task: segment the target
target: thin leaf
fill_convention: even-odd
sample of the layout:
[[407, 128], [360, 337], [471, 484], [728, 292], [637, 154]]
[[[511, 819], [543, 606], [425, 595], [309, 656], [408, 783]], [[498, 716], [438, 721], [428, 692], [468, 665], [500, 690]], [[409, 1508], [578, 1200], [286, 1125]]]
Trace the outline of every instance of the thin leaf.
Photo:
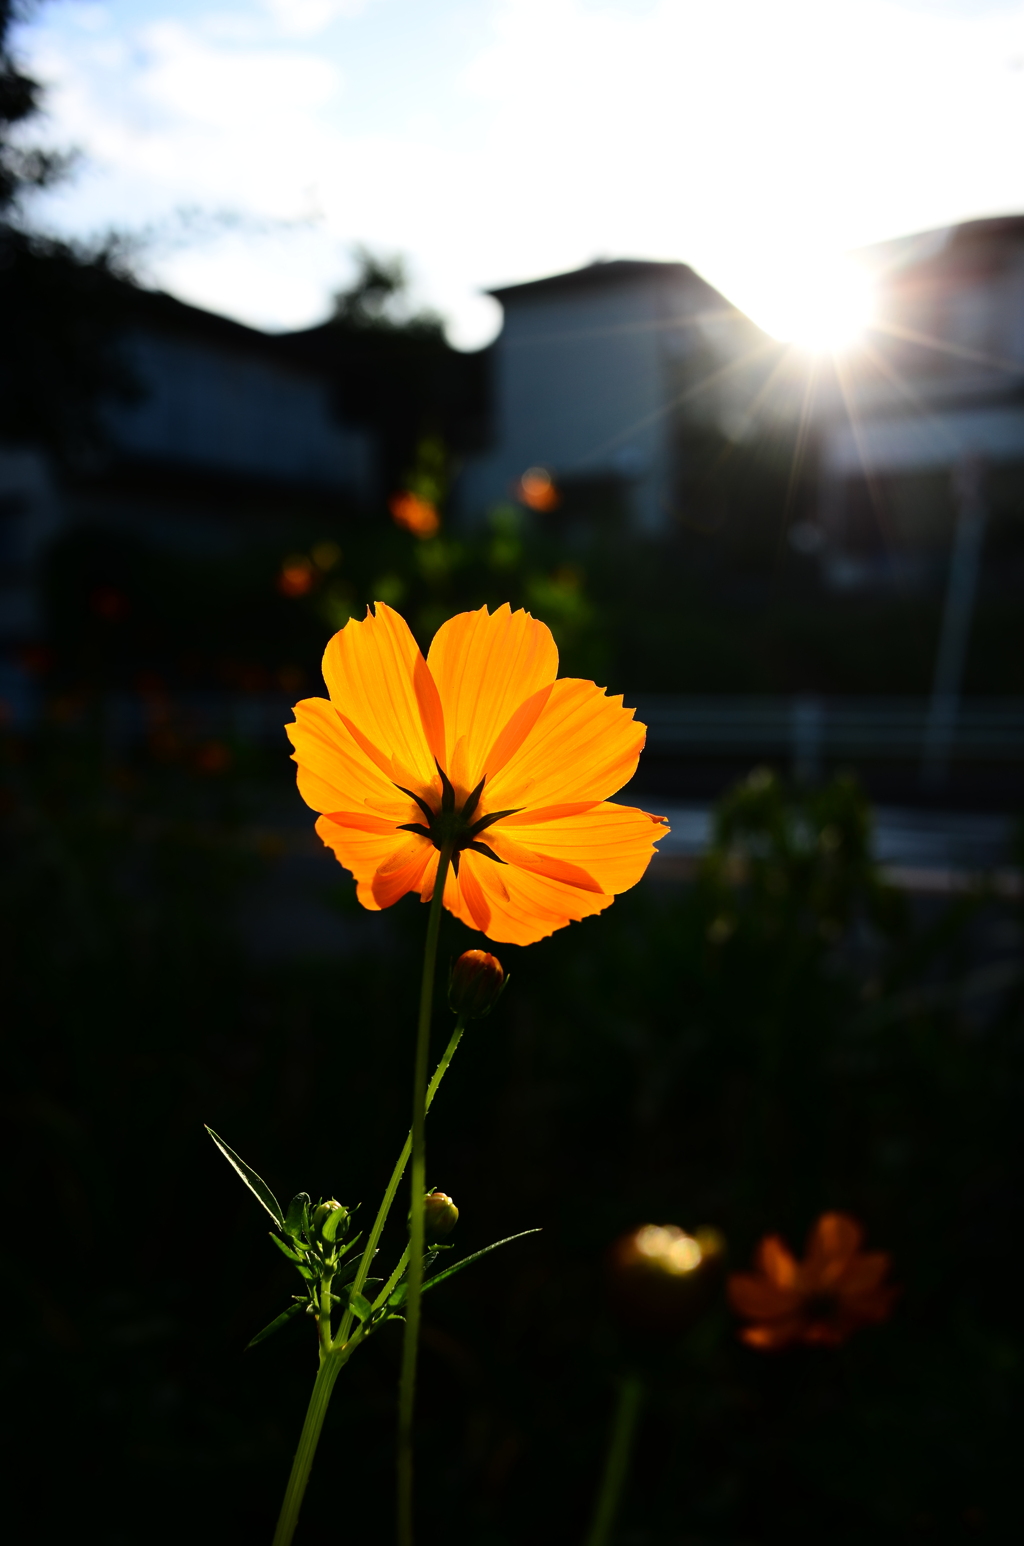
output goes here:
[[304, 1312], [309, 1301], [303, 1300], [302, 1302], [294, 1303], [287, 1308], [269, 1324], [254, 1336], [246, 1346], [247, 1351], [268, 1337], [298, 1314]]
[[257, 1198], [279, 1227], [283, 1229], [285, 1224], [284, 1216], [275, 1196], [258, 1175], [210, 1128], [206, 1125], [206, 1131], [232, 1167]]
[[[349, 1302], [349, 1296], [345, 1293], [338, 1294], [332, 1292], [332, 1305], [343, 1306], [347, 1306]], [[382, 1283], [384, 1279], [376, 1278], [366, 1278], [363, 1285], [367, 1288], [372, 1288]]]
[[268, 1235], [282, 1253], [290, 1260], [298, 1264], [302, 1264], [302, 1257], [289, 1245], [278, 1236], [272, 1232], [268, 1232]]
[[372, 1311], [372, 1307], [369, 1301], [360, 1293], [356, 1293], [348, 1295], [348, 1307], [360, 1322], [366, 1321]]
[[538, 1227], [498, 1241], [460, 1261], [423, 1283], [422, 1292], [438, 1284], [503, 1245], [542, 1231]]
[[[345, 1263], [335, 1276], [335, 1281], [340, 1288], [351, 1282], [357, 1274], [362, 1258], [354, 1258]], [[375, 1258], [379, 1251], [375, 1249], [371, 1261]]]
[[353, 1248], [362, 1238], [361, 1232], [342, 1245], [335, 1241], [335, 1259], [340, 1262]]

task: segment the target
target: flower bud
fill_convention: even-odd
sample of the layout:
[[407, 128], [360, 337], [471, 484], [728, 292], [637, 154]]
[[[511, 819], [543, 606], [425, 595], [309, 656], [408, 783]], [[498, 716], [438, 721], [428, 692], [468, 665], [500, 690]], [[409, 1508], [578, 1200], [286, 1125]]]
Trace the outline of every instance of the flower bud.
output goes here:
[[642, 1331], [678, 1334], [687, 1328], [704, 1311], [717, 1283], [724, 1258], [725, 1240], [718, 1230], [704, 1226], [690, 1235], [677, 1226], [648, 1224], [619, 1238], [612, 1247], [608, 1259], [609, 1294], [613, 1310], [629, 1326]]
[[425, 1238], [427, 1242], [432, 1242], [449, 1234], [457, 1222], [460, 1212], [450, 1197], [441, 1191], [435, 1191], [426, 1197], [424, 1207]]
[[312, 1226], [322, 1239], [329, 1241], [335, 1240], [339, 1234], [343, 1234], [349, 1218], [348, 1210], [334, 1199], [329, 1199], [317, 1206], [312, 1213]]
[[453, 964], [450, 977], [449, 1004], [454, 1013], [466, 1019], [482, 1018], [488, 1014], [500, 996], [507, 980], [501, 964], [495, 956], [481, 950], [475, 949], [463, 953]]

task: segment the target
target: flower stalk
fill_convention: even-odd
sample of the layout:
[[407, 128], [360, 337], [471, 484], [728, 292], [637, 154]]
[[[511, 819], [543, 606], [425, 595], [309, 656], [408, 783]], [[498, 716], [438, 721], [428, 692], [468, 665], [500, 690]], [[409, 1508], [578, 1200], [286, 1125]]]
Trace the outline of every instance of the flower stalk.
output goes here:
[[444, 889], [455, 843], [449, 838], [440, 850], [425, 943], [415, 1060], [411, 1144], [411, 1197], [408, 1281], [399, 1400], [397, 1459], [397, 1535], [399, 1546], [413, 1546], [413, 1424], [425, 1237], [424, 1213], [425, 1181], [425, 1121], [427, 1101], [427, 1073], [437, 951]]
[[586, 1546], [610, 1546], [629, 1470], [638, 1418], [644, 1394], [643, 1382], [637, 1374], [630, 1374], [621, 1383], [601, 1484]]
[[335, 1381], [346, 1359], [336, 1354], [322, 1354], [320, 1364], [302, 1430], [273, 1540], [273, 1546], [290, 1546], [297, 1525], [300, 1510]]
[[[350, 1307], [362, 1290], [393, 1203], [410, 1159], [414, 1134], [410, 1130], [394, 1168], [363, 1252], [336, 1338], [331, 1332], [331, 1281], [322, 1281], [318, 1330], [320, 1362], [273, 1541], [273, 1546], [291, 1546], [308, 1480], [336, 1377], [364, 1337], [364, 1326], [357, 1326], [353, 1334], [354, 1310]], [[466, 1020], [460, 1014], [443, 1055], [434, 1072], [422, 1102], [423, 1114], [429, 1109], [463, 1035]], [[371, 1308], [374, 1313], [381, 1311], [409, 1268], [411, 1248], [407, 1245], [389, 1278], [376, 1297]], [[426, 947], [436, 962], [439, 910], [432, 935], [429, 920]], [[409, 1465], [409, 1516], [411, 1521], [411, 1493], [412, 1471]], [[422, 1248], [420, 1252], [420, 1293], [422, 1289]], [[429, 1013], [426, 1038], [429, 1045]], [[431, 971], [430, 990], [432, 995], [433, 975]], [[411, 1446], [411, 1420], [408, 1432]], [[420, 1186], [421, 1199], [426, 1187]]]

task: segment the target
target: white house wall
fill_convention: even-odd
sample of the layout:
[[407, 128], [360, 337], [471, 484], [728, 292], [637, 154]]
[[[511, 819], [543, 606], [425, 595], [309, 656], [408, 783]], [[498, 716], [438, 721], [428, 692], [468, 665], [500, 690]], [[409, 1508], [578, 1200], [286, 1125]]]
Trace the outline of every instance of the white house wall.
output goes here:
[[644, 279], [508, 297], [504, 328], [496, 346], [496, 449], [469, 466], [463, 482], [462, 501], [470, 515], [509, 497], [522, 473], [532, 465], [547, 467], [556, 478], [619, 477], [629, 486], [635, 522], [640, 529], [656, 531], [665, 521], [670, 494], [671, 470], [664, 342], [667, 317], [663, 282]]

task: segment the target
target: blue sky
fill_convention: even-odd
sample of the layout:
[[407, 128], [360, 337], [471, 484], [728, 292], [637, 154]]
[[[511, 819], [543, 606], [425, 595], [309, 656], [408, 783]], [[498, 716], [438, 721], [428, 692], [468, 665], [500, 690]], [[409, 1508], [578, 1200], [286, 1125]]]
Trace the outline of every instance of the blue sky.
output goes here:
[[786, 334], [810, 291], [826, 294], [843, 252], [860, 244], [976, 216], [1024, 209], [1024, 3], [1014, 0], [417, 0], [49, 0], [18, 36], [22, 55], [49, 87], [48, 139], [81, 147], [83, 163], [71, 184], [40, 202], [37, 216], [59, 230], [85, 234], [114, 226], [147, 233], [146, 277], [184, 298], [268, 328], [302, 326], [322, 318], [332, 289], [345, 281], [356, 241], [408, 255], [420, 298], [446, 313], [454, 341], [469, 348], [492, 336], [500, 316], [484, 287], [575, 266], [596, 256], [644, 256], [687, 260], [773, 331]]

